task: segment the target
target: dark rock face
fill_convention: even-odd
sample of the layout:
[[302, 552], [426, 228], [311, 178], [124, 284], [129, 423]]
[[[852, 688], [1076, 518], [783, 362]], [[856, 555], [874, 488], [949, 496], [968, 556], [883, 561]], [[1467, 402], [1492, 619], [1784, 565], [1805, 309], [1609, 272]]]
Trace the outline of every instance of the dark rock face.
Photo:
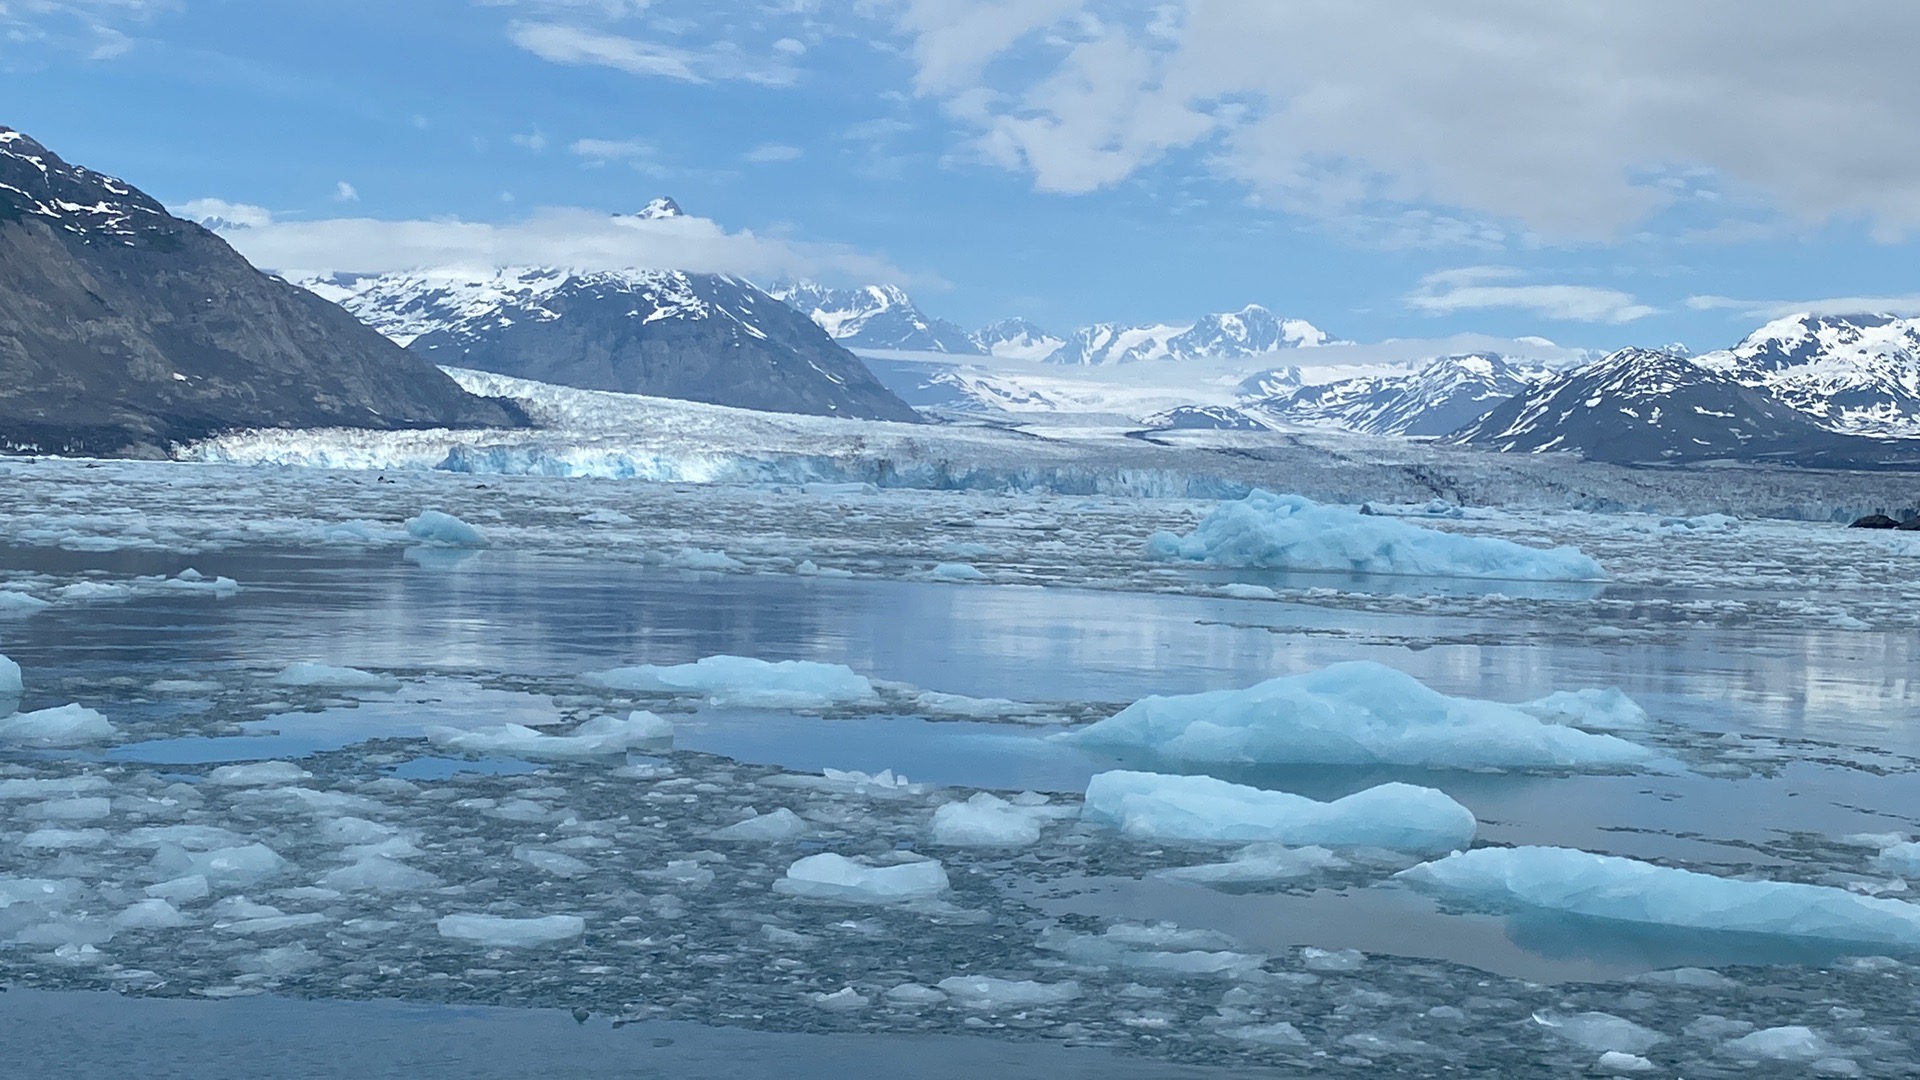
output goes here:
[[1870, 514], [1857, 519], [1848, 526], [1850, 528], [1888, 530], [1901, 527], [1899, 522], [1888, 516], [1881, 514]]
[[69, 164], [18, 132], [0, 126], [0, 452], [154, 455], [180, 443], [233, 428], [339, 426], [373, 428], [512, 426], [526, 423], [516, 406], [469, 395], [428, 362], [408, 354], [337, 307], [256, 269], [201, 226], [174, 218], [152, 199], [118, 180]]

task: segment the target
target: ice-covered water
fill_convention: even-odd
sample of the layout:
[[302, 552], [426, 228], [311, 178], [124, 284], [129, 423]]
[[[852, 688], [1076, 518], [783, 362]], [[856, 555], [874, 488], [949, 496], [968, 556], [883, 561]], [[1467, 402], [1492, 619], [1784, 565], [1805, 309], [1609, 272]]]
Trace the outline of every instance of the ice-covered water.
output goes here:
[[[0, 650], [21, 665], [23, 711], [81, 705], [112, 725], [75, 746], [7, 746], [0, 762], [0, 973], [15, 986], [218, 999], [253, 994], [580, 1009], [599, 1017], [833, 1034], [845, 1040], [974, 1036], [1010, 1044], [1045, 1041], [1213, 1068], [1265, 1065], [1288, 1072], [1437, 1074], [1467, 1063], [1516, 1075], [1600, 1069], [1602, 1054], [1634, 1055], [1690, 1077], [1823, 1067], [1902, 1076], [1920, 976], [1900, 947], [1678, 928], [1487, 903], [1395, 879], [1432, 853], [1277, 845], [1266, 837], [1131, 834], [1080, 810], [1093, 775], [1169, 764], [1059, 737], [1149, 696], [1231, 691], [1357, 659], [1383, 664], [1450, 698], [1532, 705], [1529, 721], [1610, 727], [1656, 756], [1584, 774], [1549, 762], [1290, 765], [1255, 759], [1186, 765], [1234, 784], [1330, 801], [1393, 782], [1438, 790], [1473, 816], [1480, 851], [1511, 843], [1580, 849], [1714, 875], [1803, 883], [1899, 903], [1920, 788], [1907, 634], [1788, 617], [1834, 600], [1823, 584], [1747, 575], [1754, 618], [1723, 617], [1730, 594], [1673, 580], [1614, 583], [1589, 599], [1483, 601], [1325, 582], [1332, 595], [1213, 595], [1207, 578], [1161, 578], [1145, 561], [1089, 588], [1025, 585], [989, 541], [960, 553], [988, 579], [929, 581], [875, 530], [837, 577], [730, 551], [751, 573], [529, 552], [519, 526], [440, 500], [493, 541], [448, 563], [385, 540], [355, 554], [328, 543], [280, 552], [246, 541], [94, 552], [12, 548], [0, 571], [48, 606], [0, 625]], [[142, 588], [109, 604], [59, 600], [68, 583], [174, 579], [190, 563], [231, 591]], [[822, 665], [768, 669], [712, 656]], [[1703, 582], [1711, 549], [1691, 549]]]

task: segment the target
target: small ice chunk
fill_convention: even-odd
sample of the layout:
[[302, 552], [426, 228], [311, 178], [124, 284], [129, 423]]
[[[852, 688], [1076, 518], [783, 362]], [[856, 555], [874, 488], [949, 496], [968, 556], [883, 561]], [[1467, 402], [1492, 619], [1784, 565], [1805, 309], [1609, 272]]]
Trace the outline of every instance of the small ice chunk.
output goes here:
[[342, 892], [415, 892], [439, 887], [443, 882], [434, 875], [386, 857], [371, 856], [330, 872], [320, 878], [318, 883], [321, 887]]
[[755, 816], [717, 830], [710, 834], [711, 839], [727, 841], [778, 841], [801, 835], [807, 828], [806, 823], [790, 809], [782, 807], [768, 813]]
[[154, 864], [160, 871], [173, 877], [202, 876], [212, 888], [244, 887], [278, 873], [286, 866], [285, 860], [264, 844], [255, 843], [196, 853], [174, 845], [163, 845], [156, 854]]
[[884, 903], [928, 898], [944, 892], [950, 885], [941, 862], [926, 860], [879, 867], [869, 866], [834, 853], [822, 853], [803, 858], [790, 865], [784, 878], [774, 883], [775, 890], [792, 895], [854, 903]]
[[511, 918], [481, 914], [456, 913], [443, 916], [437, 923], [438, 932], [443, 937], [494, 947], [529, 947], [562, 941], [581, 936], [585, 928], [584, 919], [578, 916], [554, 915], [532, 918]]
[[119, 732], [103, 714], [75, 703], [26, 713], [18, 713], [0, 720], [0, 743], [10, 743], [38, 747], [75, 747], [111, 738]]
[[831, 1011], [848, 1012], [865, 1009], [870, 1003], [870, 999], [854, 990], [850, 985], [837, 991], [826, 993], [817, 992], [807, 994], [809, 1001], [817, 1007]]
[[191, 921], [164, 898], [152, 898], [136, 902], [112, 918], [112, 926], [117, 930], [169, 929], [188, 925]]
[[177, 904], [206, 898], [211, 892], [210, 883], [206, 875], [197, 873], [172, 879], [146, 887], [143, 891], [147, 896]]
[[1882, 848], [1872, 861], [1875, 868], [1886, 873], [1920, 877], [1920, 842], [1895, 841]]
[[551, 760], [581, 760], [617, 756], [638, 748], [658, 748], [672, 742], [673, 724], [649, 711], [634, 711], [625, 719], [607, 716], [587, 720], [566, 735], [553, 735], [519, 724], [506, 724], [471, 730], [435, 726], [426, 730], [427, 737], [434, 745], [459, 752], [486, 755], [503, 755]]
[[965, 802], [949, 803], [937, 808], [932, 819], [931, 834], [934, 841], [948, 846], [1017, 847], [1034, 843], [1040, 838], [1042, 815], [1031, 807], [1017, 806], [990, 793], [979, 792]]
[[1712, 990], [1734, 989], [1742, 985], [1737, 981], [1710, 969], [1694, 967], [1681, 967], [1650, 972], [1637, 976], [1634, 981], [1642, 983]]
[[95, 848], [104, 845], [111, 836], [104, 829], [94, 828], [79, 829], [41, 828], [26, 833], [18, 842], [20, 847], [30, 850], [74, 850]]
[[891, 1003], [907, 1006], [933, 1005], [948, 1001], [948, 995], [943, 991], [920, 984], [904, 983], [895, 986], [885, 992], [884, 996]]
[[618, 668], [589, 674], [584, 678], [591, 684], [610, 689], [638, 692], [702, 695], [717, 704], [770, 708], [819, 708], [871, 700], [876, 696], [872, 681], [842, 665], [805, 661], [770, 661], [719, 654], [688, 664], [664, 666], [644, 665]]
[[551, 876], [569, 878], [588, 874], [593, 870], [589, 863], [564, 853], [520, 844], [513, 849], [512, 855], [515, 860]]
[[1401, 671], [1368, 661], [1351, 661], [1301, 675], [1278, 677], [1245, 689], [1142, 698], [1118, 714], [1062, 737], [1089, 747], [1150, 752], [1169, 760], [1189, 763], [1397, 765], [1436, 767], [1518, 767], [1621, 766], [1651, 759], [1648, 749], [1615, 737], [1544, 722], [1515, 706], [1440, 694]]
[[1320, 870], [1343, 867], [1347, 862], [1321, 846], [1289, 847], [1283, 844], [1262, 843], [1250, 845], [1240, 850], [1229, 861], [1166, 869], [1156, 872], [1155, 877], [1189, 884], [1212, 885], [1255, 884], [1293, 879], [1309, 875]]
[[40, 820], [74, 822], [93, 821], [110, 816], [112, 809], [112, 801], [106, 797], [91, 796], [52, 800], [23, 807], [23, 816]]
[[1081, 986], [1074, 979], [1049, 984], [1030, 980], [1008, 980], [980, 975], [951, 976], [940, 981], [936, 986], [951, 998], [955, 1004], [968, 1008], [989, 1011], [1012, 1008], [1022, 1009], [1062, 1004], [1081, 997]]
[[1602, 1054], [1596, 1064], [1596, 1068], [1603, 1073], [1618, 1075], [1630, 1075], [1652, 1071], [1655, 1067], [1652, 1061], [1636, 1054], [1610, 1050]]
[[1744, 1059], [1801, 1062], [1812, 1062], [1834, 1055], [1833, 1047], [1822, 1035], [1807, 1026], [1789, 1025], [1758, 1030], [1727, 1042], [1723, 1048], [1728, 1055]]
[[1236, 582], [1227, 584], [1221, 587], [1220, 592], [1226, 597], [1238, 599], [1273, 600], [1279, 596], [1271, 587]]
[[0, 707], [10, 711], [12, 707], [9, 701], [16, 702], [24, 694], [24, 685], [21, 668], [17, 663], [0, 653]]
[[13, 778], [0, 780], [0, 801], [41, 800], [100, 791], [111, 786], [107, 778], [97, 775], [86, 774], [76, 776], [49, 778]]
[[226, 787], [258, 787], [294, 784], [312, 777], [311, 773], [290, 762], [278, 761], [265, 761], [253, 763], [221, 766], [209, 772], [206, 781], [211, 784]]
[[1797, 883], [1730, 879], [1623, 858], [1558, 847], [1482, 848], [1456, 854], [1403, 871], [1397, 876], [1414, 884], [1497, 904], [1516, 905], [1627, 923], [1790, 937], [1850, 944], [1920, 946], [1920, 904], [1863, 896], [1838, 887]]
[[1660, 1033], [1619, 1016], [1595, 1011], [1573, 1014], [1533, 1013], [1533, 1021], [1560, 1037], [1587, 1050], [1602, 1052], [1611, 1051], [1639, 1054], [1664, 1041], [1666, 1037]]
[[1112, 770], [1090, 780], [1082, 815], [1089, 820], [1119, 828], [1126, 835], [1147, 839], [1222, 842], [1269, 842], [1337, 848], [1374, 847], [1417, 852], [1454, 850], [1470, 845], [1478, 826], [1471, 812], [1438, 790], [1399, 783], [1384, 784], [1326, 804], [1298, 795], [1238, 785], [1206, 776], [1179, 776]]
[[1516, 707], [1544, 722], [1598, 731], [1639, 731], [1647, 728], [1651, 721], [1645, 710], [1618, 688], [1585, 688], [1574, 691], [1560, 691]]
[[929, 572], [929, 576], [937, 580], [950, 581], [977, 581], [984, 580], [986, 575], [973, 565], [963, 562], [944, 562], [938, 564]]
[[345, 689], [380, 690], [397, 688], [400, 684], [397, 678], [355, 668], [303, 661], [294, 663], [284, 668], [273, 681], [282, 686]]
[[437, 546], [476, 549], [490, 546], [490, 542], [483, 532], [476, 527], [454, 516], [441, 511], [429, 509], [406, 521], [405, 526], [408, 535], [418, 543]]
[[687, 546], [668, 559], [668, 564], [678, 568], [703, 572], [726, 573], [743, 571], [747, 569], [745, 564], [722, 551], [711, 551]]
[[1228, 1038], [1263, 1046], [1293, 1048], [1308, 1046], [1308, 1041], [1294, 1025], [1285, 1021], [1265, 1024], [1245, 1025], [1221, 1029], [1220, 1034]]
[[1348, 972], [1359, 970], [1365, 963], [1365, 954], [1355, 949], [1328, 950], [1312, 947], [1302, 947], [1301, 952], [1303, 966], [1311, 970], [1325, 972]]

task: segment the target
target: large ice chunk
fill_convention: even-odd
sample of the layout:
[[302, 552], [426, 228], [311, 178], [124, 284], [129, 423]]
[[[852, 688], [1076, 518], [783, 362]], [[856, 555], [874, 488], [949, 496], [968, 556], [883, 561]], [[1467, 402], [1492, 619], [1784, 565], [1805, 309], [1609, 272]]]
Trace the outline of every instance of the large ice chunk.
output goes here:
[[1616, 737], [1545, 722], [1516, 706], [1439, 694], [1405, 673], [1371, 661], [1339, 663], [1307, 674], [1275, 678], [1246, 689], [1143, 698], [1113, 716], [1062, 737], [1099, 748], [1144, 750], [1171, 761], [1198, 763], [1335, 764], [1383, 764], [1440, 767], [1544, 767], [1617, 766], [1649, 760], [1652, 751]]
[[118, 731], [101, 713], [77, 704], [68, 705], [26, 713], [19, 713], [0, 720], [0, 742], [42, 747], [70, 747], [84, 745], [113, 737]]
[[665, 666], [645, 665], [617, 668], [586, 675], [587, 682], [611, 689], [642, 692], [702, 695], [717, 704], [772, 708], [817, 708], [868, 700], [876, 697], [872, 681], [842, 665], [805, 661], [770, 661], [718, 654], [687, 664]]
[[931, 825], [931, 835], [935, 842], [949, 846], [1016, 847], [1034, 843], [1039, 839], [1043, 821], [1073, 814], [1071, 808], [1053, 806], [1042, 800], [1035, 802], [1010, 801], [982, 791], [964, 802], [949, 803], [936, 808]]
[[489, 546], [490, 541], [478, 528], [454, 516], [438, 510], [427, 510], [405, 522], [407, 533], [417, 543], [448, 547], [469, 548], [483, 548]]
[[882, 903], [928, 898], [945, 891], [950, 885], [942, 863], [933, 859], [876, 867], [863, 864], [837, 854], [823, 853], [801, 858], [789, 867], [784, 878], [774, 883], [774, 890], [792, 895], [854, 903]]
[[24, 685], [20, 666], [14, 661], [0, 653], [0, 707], [0, 716], [11, 712], [24, 692]]
[[634, 711], [626, 719], [608, 716], [586, 720], [567, 735], [550, 735], [524, 725], [506, 724], [469, 731], [438, 726], [427, 729], [427, 737], [434, 745], [464, 753], [505, 755], [550, 760], [578, 760], [621, 755], [632, 748], [660, 746], [672, 742], [673, 725], [649, 711]]
[[806, 823], [790, 809], [782, 807], [765, 814], [760, 814], [719, 829], [710, 834], [711, 839], [729, 841], [775, 841], [788, 839], [798, 836], [806, 831]]
[[1399, 877], [1417, 885], [1499, 905], [1528, 907], [1611, 921], [1691, 929], [1783, 936], [1849, 944], [1920, 947], [1920, 904], [1860, 895], [1832, 886], [1730, 879], [1618, 857], [1549, 846], [1465, 851], [1403, 871]]
[[567, 940], [582, 935], [585, 928], [584, 919], [578, 916], [555, 915], [533, 918], [511, 918], [481, 914], [456, 913], [442, 917], [437, 924], [438, 933], [443, 937], [495, 947], [528, 947]]
[[1239, 843], [1263, 842], [1336, 848], [1372, 847], [1415, 852], [1449, 851], [1471, 844], [1478, 824], [1469, 810], [1438, 790], [1399, 783], [1384, 784], [1326, 803], [1297, 795], [1236, 784], [1205, 776], [1182, 776], [1112, 770], [1090, 779], [1082, 815], [1142, 839]]
[[1320, 505], [1302, 497], [1256, 490], [1240, 501], [1222, 503], [1184, 537], [1163, 531], [1150, 537], [1146, 550], [1151, 557], [1248, 568], [1526, 580], [1598, 580], [1606, 577], [1601, 565], [1574, 547], [1539, 549], [1496, 538], [1463, 536], [1420, 526], [1394, 518], [1366, 515], [1341, 507]]

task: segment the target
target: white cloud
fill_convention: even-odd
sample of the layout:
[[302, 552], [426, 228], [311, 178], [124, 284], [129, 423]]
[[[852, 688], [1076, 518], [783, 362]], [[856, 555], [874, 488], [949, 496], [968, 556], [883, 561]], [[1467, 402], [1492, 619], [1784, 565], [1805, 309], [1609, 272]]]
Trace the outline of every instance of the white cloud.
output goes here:
[[635, 139], [606, 139], [582, 138], [569, 145], [569, 152], [576, 156], [598, 163], [616, 160], [628, 160], [651, 158], [655, 152], [653, 145], [643, 140]]
[[544, 151], [548, 144], [547, 137], [540, 131], [536, 130], [530, 133], [509, 135], [509, 141], [516, 146], [536, 154]]
[[541, 58], [558, 64], [607, 67], [642, 77], [659, 77], [693, 83], [736, 80], [777, 87], [789, 85], [797, 79], [797, 72], [782, 59], [751, 57], [730, 41], [723, 39], [701, 49], [690, 49], [604, 30], [559, 22], [517, 22], [507, 32], [512, 43]]
[[1620, 324], [1658, 313], [1658, 309], [1638, 302], [1632, 295], [1615, 289], [1578, 285], [1516, 283], [1525, 273], [1513, 267], [1477, 266], [1437, 272], [1422, 278], [1416, 289], [1404, 298], [1407, 306], [1430, 316], [1496, 309], [1521, 310], [1550, 320]]
[[651, 221], [575, 208], [548, 208], [508, 223], [467, 222], [455, 219], [419, 220], [340, 218], [308, 221], [280, 219], [264, 208], [202, 198], [178, 207], [180, 213], [195, 218], [217, 217], [244, 227], [222, 231], [225, 239], [257, 266], [288, 275], [330, 272], [383, 273], [432, 267], [559, 266], [581, 269], [663, 268], [759, 277], [811, 276], [864, 281], [908, 281], [909, 277], [880, 257], [839, 245], [808, 243], [741, 230], [728, 231], [712, 220], [689, 216]]
[[773, 163], [794, 161], [803, 156], [803, 150], [799, 147], [783, 144], [764, 144], [750, 150], [743, 156], [746, 161], [753, 163]]
[[1838, 297], [1808, 300], [1753, 300], [1711, 295], [1690, 296], [1685, 304], [1695, 311], [1730, 310], [1750, 318], [1774, 319], [1805, 313], [1817, 316], [1835, 316], [1869, 314], [1881, 314], [1902, 317], [1920, 316], [1920, 294], [1890, 296]]
[[1332, 217], [1371, 205], [1427, 205], [1519, 223], [1554, 239], [1614, 239], [1678, 202], [1704, 213], [1723, 195], [1756, 196], [1796, 221], [1866, 220], [1883, 240], [1920, 230], [1920, 70], [1911, 61], [1911, 44], [1920, 34], [1920, 7], [1907, 0], [1866, 0], [1759, 13], [1748, 0], [1587, 0], [1562, 3], [1474, 0], [1438, 5], [1388, 0], [1196, 0], [1130, 7], [1086, 0], [900, 0], [895, 26], [912, 41], [917, 92], [941, 100], [985, 161], [1030, 174], [1037, 189], [1072, 194], [1111, 185], [1181, 150], [1196, 151], [1207, 169], [1297, 210]]
[[344, 202], [358, 201], [360, 197], [356, 188], [349, 182], [342, 180], [337, 183], [334, 197], [335, 201]]

